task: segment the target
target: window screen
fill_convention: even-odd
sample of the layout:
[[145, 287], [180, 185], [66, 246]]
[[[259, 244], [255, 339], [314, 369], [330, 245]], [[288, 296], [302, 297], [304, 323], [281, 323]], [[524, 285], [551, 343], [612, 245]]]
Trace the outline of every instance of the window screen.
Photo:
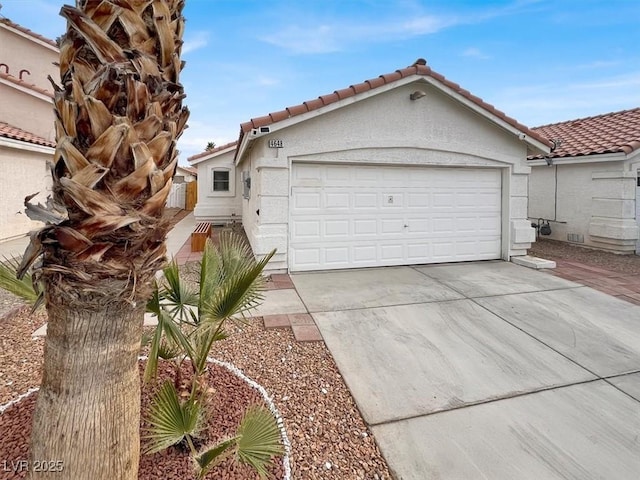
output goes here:
[[224, 170], [214, 170], [213, 175], [213, 192], [220, 192], [229, 191], [229, 171]]

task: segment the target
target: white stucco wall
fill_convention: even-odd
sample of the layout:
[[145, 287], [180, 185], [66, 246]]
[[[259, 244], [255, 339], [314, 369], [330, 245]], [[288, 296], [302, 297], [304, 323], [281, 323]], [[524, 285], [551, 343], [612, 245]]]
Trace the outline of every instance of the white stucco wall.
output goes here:
[[[30, 73], [23, 72], [22, 81], [52, 92], [52, 87], [46, 76], [51, 75], [54, 80], [59, 81], [59, 69], [52, 64], [59, 61], [59, 52], [57, 48], [47, 43], [0, 23], [0, 62], [8, 66], [9, 74], [19, 79], [20, 70], [26, 70]], [[4, 66], [0, 71], [5, 72]]]
[[638, 227], [635, 216], [636, 199], [635, 195], [636, 173], [629, 170], [624, 161], [563, 164], [559, 161], [551, 166], [541, 165], [533, 167], [529, 180], [530, 197], [529, 206], [529, 216], [534, 222], [539, 218], [551, 220], [552, 233], [548, 238], [626, 253], [634, 252], [638, 236]]
[[[251, 200], [243, 202], [243, 224], [256, 255], [264, 255], [274, 248], [278, 251], [269, 268], [287, 269], [289, 205], [289, 180], [291, 164], [296, 161], [312, 161], [332, 163], [465, 166], [469, 165], [503, 169], [503, 258], [525, 254], [535, 236], [527, 217], [527, 176], [530, 170], [526, 163], [526, 145], [516, 137], [427, 84], [415, 83], [396, 88], [341, 108], [257, 138], [243, 157], [240, 169], [251, 168], [252, 182]], [[428, 93], [425, 97], [412, 102], [408, 96], [418, 87]], [[283, 148], [268, 148], [268, 139], [283, 140]]]
[[0, 235], [0, 241], [24, 235], [30, 231], [42, 227], [42, 223], [30, 221], [24, 213], [24, 197], [38, 192], [42, 193], [31, 202], [44, 202], [50, 190], [51, 181], [50, 172], [47, 162], [53, 159], [53, 149], [49, 149], [14, 141], [16, 147], [9, 147], [0, 142], [0, 168], [2, 172], [0, 179]]
[[[198, 199], [194, 211], [194, 215], [198, 221], [211, 221], [216, 222], [241, 221], [242, 213], [242, 195], [241, 174], [236, 170], [234, 162], [234, 151], [230, 151], [201, 162], [196, 165], [198, 173]], [[231, 187], [229, 192], [213, 192], [213, 175], [211, 171], [215, 168], [229, 169]]]

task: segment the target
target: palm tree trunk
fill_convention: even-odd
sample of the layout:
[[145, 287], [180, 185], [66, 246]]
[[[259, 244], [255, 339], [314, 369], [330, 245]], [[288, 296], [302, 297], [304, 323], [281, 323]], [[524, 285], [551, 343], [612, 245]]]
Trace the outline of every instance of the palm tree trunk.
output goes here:
[[[137, 361], [144, 312], [155, 272], [164, 266], [166, 250], [164, 242], [169, 224], [162, 216], [177, 162], [176, 143], [185, 126], [189, 111], [181, 105], [185, 95], [178, 79], [183, 64], [180, 60], [184, 0], [76, 0], [77, 7], [64, 6], [60, 12], [67, 20], [67, 32], [60, 41], [60, 86], [54, 83], [57, 145], [52, 171], [53, 189], [52, 210], [65, 215], [46, 214], [40, 205], [27, 210], [46, 219], [48, 225], [32, 236], [20, 270], [22, 274], [32, 262], [41, 257], [33, 276], [43, 284], [49, 319], [41, 388], [35, 407], [31, 453], [31, 478], [130, 480], [138, 479], [140, 391]], [[63, 466], [62, 472], [34, 468], [43, 465]]]
[[34, 467], [48, 465], [49, 472], [32, 472], [42, 478], [69, 479], [137, 479], [140, 444], [139, 430], [140, 412], [140, 389], [137, 357], [139, 353], [144, 305], [133, 310], [130, 304], [111, 301], [95, 305], [95, 298], [86, 299], [94, 305], [88, 309], [68, 308], [64, 305], [48, 305], [49, 322], [46, 341], [43, 380], [38, 396], [33, 428], [30, 465]]

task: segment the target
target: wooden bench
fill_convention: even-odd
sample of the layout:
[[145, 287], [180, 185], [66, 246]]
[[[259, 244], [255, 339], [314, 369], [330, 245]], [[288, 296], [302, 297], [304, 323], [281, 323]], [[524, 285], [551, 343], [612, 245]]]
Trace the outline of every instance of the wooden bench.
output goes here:
[[191, 235], [191, 252], [200, 252], [204, 250], [205, 245], [207, 238], [210, 238], [212, 229], [211, 223], [207, 222], [200, 222], [196, 224], [196, 225], [194, 230]]

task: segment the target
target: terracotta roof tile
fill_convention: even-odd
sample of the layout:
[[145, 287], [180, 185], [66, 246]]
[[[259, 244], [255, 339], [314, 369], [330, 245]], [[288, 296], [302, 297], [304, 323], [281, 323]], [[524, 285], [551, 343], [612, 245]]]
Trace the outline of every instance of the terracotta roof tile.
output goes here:
[[274, 124], [275, 123], [286, 119], [290, 117], [290, 115], [288, 111], [287, 110], [283, 110], [281, 111], [276, 112], [269, 114], [269, 116]]
[[369, 89], [374, 89], [384, 85], [386, 83], [385, 82], [384, 78], [380, 76], [376, 78], [367, 80], [363, 83], [365, 83], [369, 85]]
[[[353, 85], [345, 89], [337, 90], [332, 93], [304, 102], [298, 106], [286, 108], [286, 112], [292, 117], [304, 113], [316, 110], [344, 98], [375, 89], [385, 85], [413, 75], [432, 78], [485, 110], [493, 114], [508, 124], [536, 140], [548, 146], [553, 144], [545, 137], [541, 136], [481, 99], [462, 88], [457, 84], [448, 80], [443, 76], [434, 71], [426, 65], [426, 60], [418, 59], [413, 65], [375, 78], [366, 80], [361, 83]], [[241, 143], [244, 135], [252, 129], [258, 126], [265, 126], [271, 123], [266, 119], [272, 119], [275, 112], [268, 116], [256, 118], [242, 124], [238, 142]]]
[[323, 106], [324, 106], [324, 104], [320, 98], [316, 99], [315, 99], [304, 102], [302, 103], [307, 107], [308, 111], [310, 111], [315, 110]]
[[334, 92], [340, 99], [344, 99], [355, 95], [355, 91], [352, 87], [348, 87], [348, 88], [337, 90]]
[[4, 24], [10, 27], [20, 31], [30, 36], [46, 43], [56, 48], [58, 48], [57, 44], [52, 40], [47, 38], [32, 31], [13, 22], [6, 18], [0, 18], [0, 23]]
[[324, 105], [328, 105], [332, 103], [334, 103], [340, 100], [339, 96], [334, 92], [335, 93], [332, 93], [320, 96], [319, 98], [323, 103]]
[[[550, 156], [556, 158], [583, 156], [611, 153], [623, 153], [628, 154], [640, 148], [640, 107], [638, 108], [567, 121], [533, 128], [534, 132], [543, 137], [559, 143]], [[536, 159], [543, 158], [542, 156], [532, 156], [528, 159]]]
[[4, 122], [0, 122], [0, 137], [11, 138], [11, 139], [23, 141], [29, 143], [50, 147], [55, 147], [55, 143], [46, 139], [21, 129], [10, 125]]
[[[211, 154], [216, 153], [237, 145], [237, 141], [235, 141], [219, 146], [218, 146], [213, 149], [205, 151], [187, 158], [188, 161], [193, 161]], [[187, 167], [180, 167], [186, 169]]]
[[356, 94], [361, 93], [370, 89], [370, 86], [366, 83], [359, 83], [361, 84], [351, 85], [350, 87]]
[[308, 108], [305, 103], [300, 105], [293, 106], [291, 107], [287, 107], [286, 109], [290, 116], [293, 116], [308, 112]]
[[31, 90], [47, 96], [53, 98], [53, 93], [44, 89], [28, 83], [13, 76], [2, 72], [0, 72], [0, 78], [8, 81], [16, 85], [18, 85]]

